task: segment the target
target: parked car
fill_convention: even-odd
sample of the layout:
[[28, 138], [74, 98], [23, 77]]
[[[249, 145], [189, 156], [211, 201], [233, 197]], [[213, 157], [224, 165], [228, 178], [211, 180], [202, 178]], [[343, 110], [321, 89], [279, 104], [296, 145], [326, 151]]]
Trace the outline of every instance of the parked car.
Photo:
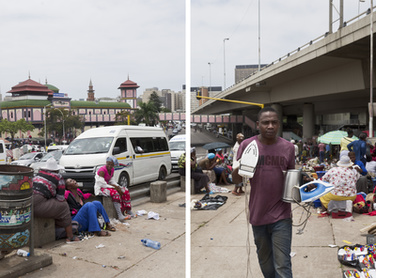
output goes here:
[[19, 159], [12, 162], [9, 164], [14, 165], [29, 166], [34, 162], [38, 161], [46, 154], [43, 152], [30, 152], [32, 153], [27, 153], [20, 157]]
[[46, 154], [43, 158], [36, 162], [34, 162], [29, 166], [34, 169], [34, 174], [36, 174], [38, 173], [40, 168], [46, 165], [47, 160], [51, 158], [52, 157], [57, 161], [57, 165], [63, 153], [63, 150], [55, 150]]
[[57, 150], [65, 150], [67, 149], [69, 145], [50, 145], [49, 147], [48, 145], [47, 152], [51, 153], [50, 152]]

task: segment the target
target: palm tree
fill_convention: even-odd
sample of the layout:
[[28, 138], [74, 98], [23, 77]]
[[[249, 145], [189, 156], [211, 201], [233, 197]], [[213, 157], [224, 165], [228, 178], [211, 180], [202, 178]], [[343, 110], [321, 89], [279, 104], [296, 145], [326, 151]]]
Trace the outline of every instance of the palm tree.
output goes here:
[[127, 125], [128, 123], [128, 115], [130, 119], [130, 123], [128, 124], [132, 124], [135, 125], [136, 123], [134, 117], [134, 113], [133, 115], [130, 111], [122, 110], [116, 114], [116, 120], [115, 118], [116, 125]]
[[159, 120], [158, 112], [157, 109], [153, 103], [153, 102], [150, 101], [147, 103], [142, 102], [138, 103], [139, 109], [135, 111], [134, 116], [138, 124], [139, 123], [144, 123], [148, 126], [154, 126]]

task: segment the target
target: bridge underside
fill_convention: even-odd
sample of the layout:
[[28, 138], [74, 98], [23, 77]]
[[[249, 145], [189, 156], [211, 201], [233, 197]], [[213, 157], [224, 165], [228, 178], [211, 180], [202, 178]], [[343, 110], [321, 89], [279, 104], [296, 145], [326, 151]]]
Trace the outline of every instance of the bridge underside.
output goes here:
[[[370, 52], [369, 48], [370, 38], [366, 37], [348, 45], [337, 49], [327, 54], [297, 65], [291, 65], [291, 67], [276, 74], [250, 84], [245, 82], [234, 92], [224, 97], [228, 99], [267, 104], [281, 104], [284, 115], [303, 115], [303, 103], [313, 103], [315, 115], [332, 114], [337, 113], [366, 111], [370, 100], [370, 77], [369, 62]], [[241, 114], [243, 110], [256, 113], [260, 109], [255, 106], [217, 101], [209, 101], [211, 102], [195, 114], [221, 114], [226, 113]], [[374, 67], [374, 76], [376, 71]]]

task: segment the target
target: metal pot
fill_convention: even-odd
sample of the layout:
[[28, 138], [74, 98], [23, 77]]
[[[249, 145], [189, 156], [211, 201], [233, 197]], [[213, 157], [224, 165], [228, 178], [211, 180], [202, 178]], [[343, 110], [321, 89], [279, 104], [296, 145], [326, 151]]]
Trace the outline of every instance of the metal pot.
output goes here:
[[285, 177], [284, 186], [284, 190], [282, 198], [283, 201], [286, 202], [292, 203], [293, 202], [300, 202], [301, 200], [300, 191], [299, 191], [301, 175], [300, 169], [291, 169], [287, 171], [283, 171], [283, 173]]

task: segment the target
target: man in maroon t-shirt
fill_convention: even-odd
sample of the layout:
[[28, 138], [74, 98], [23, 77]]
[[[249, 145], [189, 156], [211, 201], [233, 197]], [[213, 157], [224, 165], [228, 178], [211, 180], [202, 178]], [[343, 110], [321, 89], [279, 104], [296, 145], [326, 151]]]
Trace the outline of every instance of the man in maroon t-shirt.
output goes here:
[[[260, 266], [265, 277], [292, 277], [291, 262], [292, 219], [291, 218], [291, 204], [282, 201], [285, 180], [283, 171], [295, 168], [295, 164], [294, 145], [277, 135], [280, 124], [279, 118], [277, 113], [272, 107], [266, 107], [259, 111], [257, 125], [260, 134], [245, 140], [241, 143], [238, 151], [237, 158], [240, 159], [243, 152], [249, 143], [255, 140], [259, 150], [259, 154], [258, 163], [253, 178], [250, 179], [251, 188], [249, 205], [250, 217]], [[240, 183], [242, 179], [238, 174], [238, 169], [235, 169], [232, 175], [234, 183]]]

